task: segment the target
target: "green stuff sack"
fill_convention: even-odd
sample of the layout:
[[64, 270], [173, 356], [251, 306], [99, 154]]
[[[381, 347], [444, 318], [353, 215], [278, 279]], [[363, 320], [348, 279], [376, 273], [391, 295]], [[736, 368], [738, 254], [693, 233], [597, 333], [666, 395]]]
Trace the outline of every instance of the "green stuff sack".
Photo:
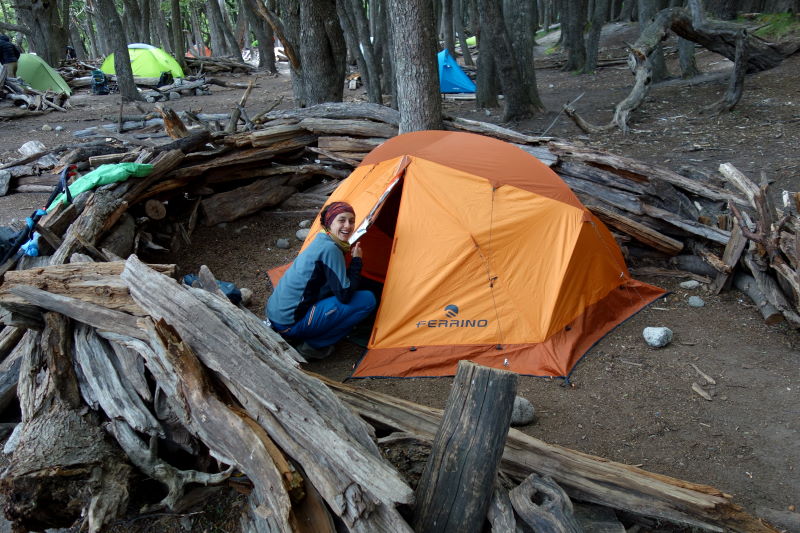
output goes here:
[[[131, 177], [143, 177], [149, 175], [152, 170], [153, 166], [149, 164], [127, 163], [119, 163], [115, 164], [105, 164], [88, 173], [81, 177], [69, 186], [69, 190], [72, 197], [74, 197], [81, 193], [106, 184], [124, 181]], [[66, 198], [65, 193], [60, 193], [48, 207], [48, 210], [52, 208], [59, 203], [64, 203]]]

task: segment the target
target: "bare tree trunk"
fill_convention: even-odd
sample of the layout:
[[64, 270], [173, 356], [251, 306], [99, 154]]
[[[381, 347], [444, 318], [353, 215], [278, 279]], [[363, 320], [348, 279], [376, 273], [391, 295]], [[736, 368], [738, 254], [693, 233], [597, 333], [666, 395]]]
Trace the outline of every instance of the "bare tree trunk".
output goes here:
[[499, 107], [499, 101], [497, 97], [499, 90], [498, 78], [496, 70], [496, 66], [494, 58], [495, 54], [493, 47], [494, 40], [493, 30], [493, 26], [486, 21], [484, 11], [480, 10], [479, 26], [480, 30], [478, 37], [478, 49], [476, 95], [476, 109], [493, 109]]
[[141, 26], [143, 42], [152, 44], [158, 46], [162, 45], [158, 41], [156, 35], [153, 30], [151, 23], [152, 4], [155, 3], [154, 0], [140, 0], [140, 11], [142, 15], [142, 22]]
[[174, 56], [181, 67], [182, 71], [186, 72], [185, 51], [187, 48], [184, 37], [180, 5], [180, 0], [170, 0], [170, 6], [172, 18], [172, 33], [171, 37], [173, 52]]
[[501, 9], [500, 0], [481, 0], [479, 5], [482, 15], [482, 27], [490, 26], [493, 37], [493, 55], [505, 100], [504, 121], [516, 121], [531, 117], [538, 110], [531, 98], [530, 88], [526, 85], [515, 57], [523, 51], [515, 51], [505, 25]]
[[227, 57], [236, 55], [236, 51], [230, 45], [230, 41], [225, 34], [231, 32], [226, 26], [218, 0], [207, 0], [207, 14], [209, 29], [211, 37], [211, 48], [214, 55]]
[[[380, 72], [378, 63], [375, 58], [373, 46], [369, 32], [369, 28], [363, 4], [360, 0], [345, 0], [337, 2], [337, 10], [346, 36], [350, 33], [353, 44], [353, 51], [356, 56], [369, 101], [373, 103], [382, 104], [380, 85]], [[350, 30], [344, 27], [349, 22]]]
[[76, 57], [81, 60], [85, 60], [89, 57], [85, 46], [80, 34], [80, 27], [78, 21], [72, 17], [70, 27], [70, 40], [71, 44], [75, 50]]
[[453, 12], [454, 29], [458, 36], [460, 46], [462, 53], [464, 64], [468, 66], [474, 66], [475, 64], [472, 58], [470, 50], [467, 42], [467, 38], [464, 25], [463, 16], [462, 4], [464, 0], [454, 0], [454, 14]]
[[49, 65], [57, 66], [59, 61], [63, 58], [65, 48], [69, 40], [69, 16], [68, 3], [65, 7], [60, 1], [20, 0], [15, 0], [14, 8], [19, 22], [29, 30], [27, 36], [31, 52], [35, 52], [45, 60]]
[[[670, 76], [666, 66], [663, 50], [663, 46], [659, 43], [650, 54], [648, 58], [651, 64], [651, 75], [653, 83], [657, 83], [666, 79]], [[639, 0], [638, 4], [639, 14], [639, 22], [642, 33], [645, 28], [651, 24], [656, 14], [659, 10], [658, 0]]]
[[697, 66], [695, 55], [695, 43], [689, 40], [683, 38], [679, 38], [678, 46], [679, 58], [679, 62], [681, 70], [681, 74], [682, 78], [687, 79], [697, 76], [700, 72]]
[[143, 97], [139, 94], [133, 79], [133, 75], [128, 50], [128, 42], [113, 0], [97, 0], [98, 15], [101, 25], [105, 25], [105, 33], [109, 38], [113, 48], [115, 69], [119, 91], [123, 99], [128, 101], [143, 100]]
[[374, 37], [375, 39], [375, 55], [381, 66], [382, 77], [381, 84], [381, 93], [390, 95], [393, 107], [397, 108], [397, 95], [396, 84], [394, 74], [394, 66], [392, 58], [392, 35], [388, 28], [389, 16], [387, 10], [387, 0], [372, 0], [371, 5], [375, 7], [371, 14], [376, 20], [375, 26], [376, 30]]
[[271, 27], [260, 17], [254, 11], [251, 3], [247, 0], [241, 0], [241, 7], [242, 13], [250, 22], [251, 28], [258, 42], [259, 60], [259, 67], [264, 69], [271, 73], [277, 73], [274, 48], [274, 36]]
[[603, 26], [608, 18], [608, 11], [607, 13], [608, 4], [607, 0], [594, 0], [594, 9], [592, 15], [590, 30], [586, 39], [586, 62], [582, 73], [593, 73], [597, 66], [600, 39]]
[[564, 0], [564, 11], [561, 20], [562, 44], [566, 51], [567, 55], [567, 60], [563, 68], [564, 71], [578, 71], [583, 69], [586, 60], [585, 45], [583, 35], [583, 30], [586, 25], [587, 19], [587, 0]]
[[544, 109], [538, 90], [534, 65], [534, 57], [536, 18], [536, 0], [519, 0], [515, 2], [507, 2], [508, 12], [503, 12], [512, 47], [515, 53], [516, 65], [520, 75], [523, 87], [527, 92], [534, 111], [540, 111]]
[[444, 46], [453, 58], [457, 58], [455, 51], [455, 40], [453, 18], [453, 2], [459, 0], [442, 0], [441, 20]]
[[218, 0], [218, 4], [222, 18], [224, 35], [229, 49], [232, 50], [232, 56], [233, 56], [240, 60], [242, 59], [241, 52], [241, 47], [239, 42], [233, 32], [234, 23], [232, 21], [232, 15], [225, 0]]
[[[151, 15], [151, 30], [153, 38], [157, 39], [163, 49], [174, 56], [182, 68], [186, 67], [182, 59], [185, 50], [175, 50], [172, 42], [171, 29], [167, 27], [166, 20], [167, 16], [161, 9], [161, 0], [157, 0], [150, 3]], [[173, 18], [172, 24], [177, 24], [180, 28], [180, 23]], [[170, 15], [171, 13], [171, 4], [170, 6]]]
[[442, 129], [441, 97], [439, 93], [436, 51], [436, 34], [432, 9], [429, 0], [387, 0], [394, 64], [395, 79], [397, 90], [397, 103], [401, 116], [399, 127], [400, 133], [430, 129]]

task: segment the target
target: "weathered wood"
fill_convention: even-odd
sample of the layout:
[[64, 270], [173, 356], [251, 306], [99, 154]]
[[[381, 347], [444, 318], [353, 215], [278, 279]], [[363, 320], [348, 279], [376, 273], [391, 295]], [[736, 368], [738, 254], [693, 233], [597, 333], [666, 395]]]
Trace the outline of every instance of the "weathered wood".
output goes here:
[[441, 424], [434, 440], [432, 452], [418, 485], [414, 525], [415, 532], [481, 532], [493, 493], [494, 482], [509, 427], [516, 389], [517, 375], [510, 372], [481, 366], [468, 361], [460, 361]]
[[17, 387], [22, 358], [32, 340], [24, 337], [34, 337], [40, 334], [34, 331], [24, 330], [7, 326], [4, 330], [14, 329], [23, 333], [15, 346], [11, 347], [10, 351], [0, 363], [0, 411], [5, 411], [17, 398]]
[[583, 533], [582, 529], [575, 518], [572, 503], [566, 493], [549, 476], [541, 477], [532, 473], [508, 494], [515, 511], [522, 521], [539, 533]]
[[13, 350], [24, 334], [24, 330], [13, 327], [5, 327], [0, 330], [0, 360], [5, 359], [8, 354]]
[[462, 118], [455, 118], [451, 121], [445, 121], [445, 126], [449, 129], [466, 131], [500, 139], [508, 142], [524, 144], [539, 144], [552, 140], [552, 137], [539, 137], [526, 135], [516, 131], [489, 123]]
[[313, 117], [318, 118], [341, 119], [366, 119], [381, 122], [395, 126], [399, 125], [400, 115], [398, 111], [389, 107], [367, 102], [351, 103], [340, 102], [338, 103], [325, 103], [299, 109], [277, 110], [267, 113], [267, 119], [301, 119]]
[[343, 163], [352, 167], [356, 167], [359, 165], [362, 158], [364, 154], [358, 154], [357, 158], [352, 158], [337, 154], [337, 153], [326, 150], [316, 147], [309, 146], [307, 149], [312, 152], [319, 154], [329, 159]]
[[286, 200], [281, 203], [281, 208], [287, 210], [297, 210], [314, 209], [318, 210], [325, 204], [329, 197], [327, 195], [317, 194], [296, 193], [287, 198]]
[[584, 203], [601, 201], [609, 205], [636, 215], [642, 215], [644, 212], [641, 200], [633, 194], [615, 188], [609, 187], [581, 179], [577, 179], [566, 175], [561, 177], [579, 197]]
[[767, 325], [774, 325], [784, 320], [782, 313], [773, 305], [769, 301], [759, 287], [754, 277], [743, 272], [739, 272], [733, 276], [733, 286], [748, 296], [755, 305], [762, 317]]
[[74, 362], [82, 395], [87, 405], [96, 410], [102, 410], [109, 418], [123, 420], [130, 426], [140, 432], [153, 436], [165, 436], [159, 423], [150, 412], [125, 375], [119, 372], [122, 366], [117, 360], [117, 355], [106, 340], [100, 338], [94, 328], [83, 324], [75, 326], [74, 339]]
[[167, 213], [166, 207], [163, 202], [154, 199], [150, 199], [145, 202], [144, 208], [145, 213], [150, 219], [155, 220], [161, 220], [165, 218]]
[[307, 133], [306, 129], [296, 124], [279, 124], [265, 127], [253, 132], [242, 133], [234, 135], [228, 135], [222, 140], [227, 144], [233, 144], [238, 147], [250, 146], [257, 147], [265, 147], [270, 146], [275, 143], [288, 140], [298, 135]]
[[100, 188], [92, 196], [84, 210], [71, 225], [64, 236], [64, 242], [51, 256], [51, 264], [63, 264], [69, 256], [82, 248], [81, 239], [93, 244], [99, 238], [107, 221], [117, 210], [122, 202], [113, 191], [105, 188]]
[[494, 489], [490, 505], [487, 513], [487, 517], [491, 525], [493, 533], [515, 533], [517, 530], [516, 520], [508, 492], [505, 488], [496, 482]]
[[[208, 446], [214, 456], [224, 463], [238, 466], [254, 484], [260, 505], [264, 505], [264, 515], [273, 517], [270, 521], [275, 531], [293, 531], [288, 493], [298, 482], [285, 459], [260, 426], [245, 414], [223, 403], [212, 390], [204, 370], [190, 348], [180, 338], [175, 331], [163, 322], [148, 327], [149, 347], [141, 352], [160, 387], [164, 389], [171, 405], [188, 429]], [[189, 478], [183, 479], [177, 470], [161, 481], [170, 484], [170, 498], [164, 504], [173, 507], [184, 484], [197, 480]], [[153, 460], [143, 457], [137, 462], [145, 464]], [[174, 483], [168, 480], [178, 476]]]
[[76, 320], [90, 325], [101, 331], [110, 331], [140, 339], [144, 334], [140, 328], [137, 318], [126, 313], [111, 310], [105, 307], [64, 296], [57, 295], [28, 286], [18, 285], [8, 290], [11, 294], [22, 297], [28, 302], [36, 306], [65, 315]]
[[759, 187], [751, 180], [730, 163], [724, 163], [719, 166], [719, 171], [726, 179], [740, 190], [748, 200], [748, 206], [756, 208], [755, 199], [760, 193]]
[[[120, 282], [119, 276], [124, 268], [124, 262], [98, 262], [94, 263], [67, 263], [25, 270], [11, 271], [6, 274], [4, 283], [0, 289], [0, 298], [3, 302], [24, 300], [10, 294], [13, 287], [20, 285], [28, 285], [57, 294], [71, 297], [107, 308], [141, 316], [145, 314], [141, 308], [133, 302], [126, 285]], [[153, 264], [152, 268], [173, 277], [176, 271], [175, 265], [163, 265]]]
[[566, 160], [578, 161], [612, 171], [624, 178], [633, 180], [642, 183], [648, 183], [651, 178], [658, 178], [678, 188], [708, 199], [726, 201], [732, 200], [741, 205], [749, 205], [746, 199], [730, 191], [686, 177], [665, 168], [601, 151], [583, 147], [560, 141], [552, 141], [547, 144], [553, 153]]
[[800, 317], [792, 305], [788, 300], [780, 288], [777, 282], [756, 260], [753, 256], [752, 252], [744, 253], [743, 260], [745, 265], [749, 268], [752, 275], [755, 279], [756, 285], [769, 303], [781, 312], [786, 320], [794, 327], [800, 327]]
[[384, 138], [358, 138], [345, 135], [338, 135], [334, 136], [319, 136], [317, 144], [318, 147], [325, 150], [343, 152], [369, 152], [380, 145], [388, 139]]
[[363, 423], [345, 411], [332, 394], [316, 380], [298, 372], [295, 362], [283, 356], [285, 348], [255, 350], [255, 344], [278, 336], [262, 324], [259, 332], [262, 337], [245, 341], [193, 294], [205, 293], [230, 320], [244, 311], [223, 300], [198, 289], [186, 288], [146, 267], [132, 255], [122, 275], [137, 303], [144, 305], [151, 316], [169, 322], [203, 363], [221, 377], [246, 409], [261, 406], [254, 416], [281, 448], [298, 461], [333, 511], [351, 526], [358, 522], [376, 520], [369, 513], [370, 509], [393, 510], [393, 503], [412, 503], [413, 494], [394, 469], [380, 459], [379, 451], [370, 438]]
[[256, 212], [264, 208], [278, 205], [296, 192], [296, 188], [283, 185], [288, 181], [285, 177], [259, 180], [249, 185], [226, 192], [217, 194], [201, 201], [201, 208], [204, 216], [203, 221], [204, 225], [212, 226], [224, 222], [228, 222]]
[[22, 414], [22, 425], [17, 446], [0, 482], [6, 500], [5, 515], [21, 530], [41, 530], [46, 528], [69, 527], [82, 523], [91, 533], [103, 529], [126, 510], [132, 469], [118, 450], [105, 439], [97, 417], [83, 408], [70, 358], [71, 346], [67, 318], [47, 312], [45, 329], [40, 338], [31, 336], [23, 356], [18, 389]]
[[164, 124], [164, 129], [171, 139], [181, 139], [187, 137], [190, 133], [183, 122], [174, 110], [170, 108], [165, 109], [160, 106], [156, 106], [155, 108], [162, 117]]
[[398, 127], [381, 122], [375, 122], [367, 120], [318, 118], [304, 118], [299, 123], [300, 126], [316, 134], [331, 134], [354, 135], [365, 137], [380, 137], [387, 138], [396, 136], [398, 133]]
[[[641, 469], [543, 442], [512, 428], [509, 432], [500, 468], [501, 472], [515, 479], [523, 479], [532, 473], [549, 476], [562, 486], [572, 498], [682, 524], [691, 524], [711, 531], [752, 532], [778, 533], [775, 529], [747, 513], [730, 501], [730, 496], [710, 486], [696, 484], [658, 474], [652, 474]], [[379, 393], [336, 382], [317, 375], [313, 375], [329, 386], [344, 401], [363, 417], [387, 427], [414, 434], [423, 442], [432, 442], [442, 417], [442, 411]]]
[[730, 232], [683, 218], [669, 211], [645, 204], [642, 204], [644, 213], [648, 215], [665, 221], [681, 229], [690, 233], [720, 244], [726, 245], [730, 238]]
[[626, 234], [631, 236], [644, 244], [669, 255], [677, 255], [683, 250], [684, 244], [679, 241], [650, 228], [603, 206], [590, 204], [587, 204], [587, 208], [591, 210], [602, 222], [621, 231]]
[[732, 280], [733, 271], [746, 247], [748, 241], [744, 236], [740, 227], [736, 224], [731, 231], [731, 237], [728, 242], [723, 253], [722, 262], [726, 268], [720, 271], [710, 286], [710, 291], [714, 294], [719, 294], [721, 291], [729, 286]]
[[215, 184], [247, 179], [273, 177], [274, 176], [293, 176], [291, 177], [320, 175], [332, 177], [338, 180], [346, 178], [350, 172], [327, 164], [306, 163], [297, 165], [273, 164], [269, 166], [256, 168], [236, 169], [223, 169], [218, 172], [211, 170], [207, 175], [205, 181], [208, 184]]

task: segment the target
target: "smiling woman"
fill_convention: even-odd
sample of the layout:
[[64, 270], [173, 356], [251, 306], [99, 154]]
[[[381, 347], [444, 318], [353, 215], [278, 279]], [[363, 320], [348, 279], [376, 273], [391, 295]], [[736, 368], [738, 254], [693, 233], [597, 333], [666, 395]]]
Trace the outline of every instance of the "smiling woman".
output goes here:
[[[296, 348], [305, 358], [318, 359], [329, 356], [333, 350], [333, 345], [349, 333], [352, 328], [371, 313], [377, 304], [372, 292], [358, 289], [362, 264], [362, 254], [360, 242], [352, 246], [347, 242], [355, 227], [355, 213], [353, 207], [344, 202], [333, 202], [324, 208], [320, 216], [322, 229], [312, 242], [295, 260], [285, 273], [267, 302], [266, 313], [272, 328], [289, 341], [302, 341]], [[351, 259], [348, 267], [344, 257], [349, 254]]]

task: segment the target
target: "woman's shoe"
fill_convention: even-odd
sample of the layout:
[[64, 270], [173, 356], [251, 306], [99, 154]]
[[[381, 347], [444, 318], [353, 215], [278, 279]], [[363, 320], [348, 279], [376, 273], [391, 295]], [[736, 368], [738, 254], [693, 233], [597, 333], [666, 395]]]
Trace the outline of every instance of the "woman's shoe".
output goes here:
[[323, 359], [328, 357], [333, 354], [335, 347], [333, 344], [324, 348], [315, 348], [304, 342], [295, 347], [296, 351], [302, 355], [305, 359]]

